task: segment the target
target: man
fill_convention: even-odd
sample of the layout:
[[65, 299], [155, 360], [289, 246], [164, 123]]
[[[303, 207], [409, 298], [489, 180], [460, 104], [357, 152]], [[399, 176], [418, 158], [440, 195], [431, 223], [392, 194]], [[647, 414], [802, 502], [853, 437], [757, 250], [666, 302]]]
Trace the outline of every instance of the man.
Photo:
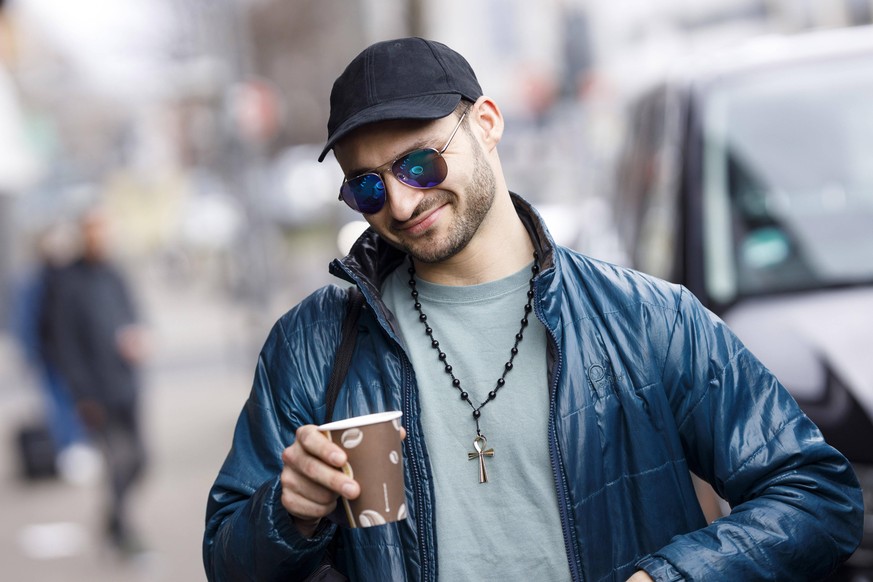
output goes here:
[[47, 285], [44, 306], [47, 331], [47, 356], [57, 367], [65, 381], [75, 402], [77, 412], [93, 441], [103, 451], [109, 482], [105, 525], [108, 542], [125, 556], [140, 551], [141, 543], [131, 530], [127, 513], [129, 493], [142, 474], [145, 458], [139, 423], [139, 388], [138, 369], [147, 352], [145, 332], [139, 324], [130, 292], [122, 275], [109, 260], [109, 219], [103, 210], [94, 208], [84, 214], [80, 223], [82, 253], [80, 258], [56, 273]]
[[[326, 152], [332, 148], [345, 174], [340, 198], [364, 215], [371, 227], [331, 272], [359, 287], [366, 298], [354, 360], [336, 406], [335, 418], [393, 409], [403, 410], [408, 519], [385, 526], [353, 530], [334, 523], [337, 497], [356, 498], [359, 484], [339, 471], [346, 456], [315, 429], [325, 415], [324, 391], [345, 307], [345, 292], [334, 286], [320, 289], [279, 320], [262, 350], [251, 395], [237, 425], [233, 446], [211, 492], [203, 549], [209, 580], [302, 580], [314, 570], [334, 540], [336, 566], [353, 580], [789, 580], [822, 578], [853, 552], [860, 539], [862, 513], [859, 485], [845, 458], [828, 445], [782, 387], [723, 324], [680, 287], [585, 257], [554, 244], [534, 208], [507, 189], [497, 152], [504, 125], [499, 107], [483, 93], [464, 58], [442, 44], [414, 38], [373, 44], [354, 59], [333, 85]], [[690, 471], [706, 479], [734, 508], [730, 515], [707, 525], [695, 497]]]
[[43, 307], [45, 293], [54, 277], [68, 263], [67, 249], [70, 245], [59, 226], [55, 225], [37, 235], [33, 247], [33, 267], [25, 277], [17, 295], [15, 329], [28, 360], [37, 377], [43, 396], [46, 423], [52, 439], [56, 456], [55, 465], [62, 476], [75, 481], [77, 474], [88, 474], [79, 471], [81, 464], [77, 459], [88, 458], [88, 453], [81, 452], [90, 450], [85, 443], [84, 429], [77, 415], [67, 387], [46, 351], [46, 347], [52, 345], [51, 337], [47, 337], [51, 322], [46, 319]]

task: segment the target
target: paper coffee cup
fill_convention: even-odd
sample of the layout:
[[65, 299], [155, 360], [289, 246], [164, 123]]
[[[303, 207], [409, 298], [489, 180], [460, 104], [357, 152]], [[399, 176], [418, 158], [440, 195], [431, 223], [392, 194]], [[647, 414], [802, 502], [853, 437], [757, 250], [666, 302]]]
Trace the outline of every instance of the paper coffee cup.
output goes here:
[[322, 425], [318, 428], [334, 443], [340, 446], [346, 452], [348, 460], [343, 469], [344, 473], [357, 481], [362, 489], [359, 497], [352, 501], [342, 498], [349, 523], [352, 528], [377, 526], [405, 519], [407, 515], [400, 432], [402, 411], [393, 411], [355, 417]]

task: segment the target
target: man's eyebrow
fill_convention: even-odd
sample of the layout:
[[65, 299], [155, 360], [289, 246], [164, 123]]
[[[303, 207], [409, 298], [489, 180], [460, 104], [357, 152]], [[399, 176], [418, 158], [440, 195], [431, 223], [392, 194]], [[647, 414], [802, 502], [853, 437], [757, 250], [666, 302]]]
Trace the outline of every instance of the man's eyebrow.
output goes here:
[[351, 179], [358, 176], [369, 173], [381, 173], [377, 170], [387, 170], [390, 165], [396, 160], [412, 152], [421, 149], [430, 148], [437, 149], [433, 144], [433, 137], [429, 138], [421, 137], [409, 144], [406, 149], [395, 157], [381, 165], [376, 167], [363, 167], [355, 168], [346, 174], [346, 179]]

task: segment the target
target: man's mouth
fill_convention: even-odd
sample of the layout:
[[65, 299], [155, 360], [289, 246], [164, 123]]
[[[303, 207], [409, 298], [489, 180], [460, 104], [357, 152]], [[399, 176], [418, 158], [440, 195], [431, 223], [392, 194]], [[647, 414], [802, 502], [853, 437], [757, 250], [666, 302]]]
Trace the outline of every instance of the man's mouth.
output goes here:
[[445, 201], [441, 201], [432, 208], [420, 212], [412, 219], [402, 224], [395, 227], [395, 230], [408, 235], [420, 235], [432, 227], [434, 223], [438, 220], [447, 204]]

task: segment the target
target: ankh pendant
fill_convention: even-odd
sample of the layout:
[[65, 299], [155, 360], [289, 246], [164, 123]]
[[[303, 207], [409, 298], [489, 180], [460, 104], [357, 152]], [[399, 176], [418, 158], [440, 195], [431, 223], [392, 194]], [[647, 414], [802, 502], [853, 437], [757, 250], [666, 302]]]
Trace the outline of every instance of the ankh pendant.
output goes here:
[[473, 440], [473, 445], [477, 452], [468, 452], [468, 460], [478, 459], [479, 463], [479, 483], [487, 483], [488, 480], [484, 457], [493, 457], [494, 453], [493, 449], [487, 448], [487, 441], [485, 437], [480, 434]]

